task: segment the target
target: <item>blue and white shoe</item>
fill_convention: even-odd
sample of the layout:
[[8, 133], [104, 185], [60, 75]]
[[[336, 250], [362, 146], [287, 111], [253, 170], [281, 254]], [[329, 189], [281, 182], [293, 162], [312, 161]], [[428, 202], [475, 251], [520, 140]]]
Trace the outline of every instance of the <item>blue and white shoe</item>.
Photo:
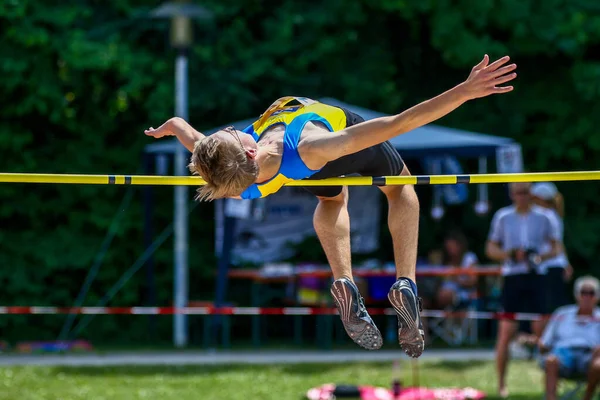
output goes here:
[[401, 347], [410, 357], [417, 358], [424, 352], [424, 332], [420, 315], [420, 311], [422, 311], [422, 304], [421, 299], [416, 296], [409, 281], [404, 278], [400, 278], [392, 286], [388, 294], [388, 299], [396, 312], [398, 320], [398, 339]]
[[337, 308], [344, 327], [347, 333], [354, 342], [360, 346], [368, 350], [376, 350], [382, 347], [383, 341], [382, 335], [376, 326], [365, 308], [363, 300], [356, 285], [348, 279], [341, 278], [334, 281], [330, 290]]

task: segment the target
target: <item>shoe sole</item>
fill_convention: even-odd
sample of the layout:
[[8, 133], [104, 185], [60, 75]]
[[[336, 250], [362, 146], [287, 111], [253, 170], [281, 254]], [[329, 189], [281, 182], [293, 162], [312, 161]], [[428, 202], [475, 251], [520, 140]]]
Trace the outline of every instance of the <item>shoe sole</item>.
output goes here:
[[412, 318], [410, 310], [404, 305], [409, 303], [413, 299], [408, 299], [402, 292], [401, 290], [393, 289], [388, 294], [388, 299], [396, 312], [398, 320], [398, 341], [405, 353], [411, 357], [416, 358], [420, 356], [424, 350], [424, 340], [421, 334], [414, 318]]
[[343, 282], [334, 282], [330, 291], [332, 295], [345, 330], [349, 337], [358, 345], [368, 350], [376, 350], [382, 347], [383, 341], [381, 334], [376, 326], [365, 321], [359, 318], [352, 312], [353, 300], [349, 289]]

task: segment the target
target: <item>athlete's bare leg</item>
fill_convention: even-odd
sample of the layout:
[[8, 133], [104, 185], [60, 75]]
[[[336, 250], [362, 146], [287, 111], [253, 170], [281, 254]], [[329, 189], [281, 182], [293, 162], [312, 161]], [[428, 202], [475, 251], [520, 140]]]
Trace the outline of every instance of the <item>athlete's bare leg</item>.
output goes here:
[[314, 213], [313, 221], [314, 227], [333, 273], [334, 279], [345, 277], [353, 282], [351, 263], [350, 236], [350, 220], [347, 206], [348, 204], [348, 188], [344, 187], [341, 193], [334, 197], [319, 197], [319, 202]]
[[[415, 279], [418, 239], [419, 209], [419, 202], [415, 191], [412, 185], [390, 186], [381, 188], [388, 200], [389, 207], [388, 224], [393, 242], [397, 281], [391, 288], [387, 297], [397, 313], [398, 321], [398, 339], [401, 346], [408, 355], [415, 358], [420, 356], [424, 349], [424, 331], [420, 316], [421, 305], [418, 296]], [[406, 166], [402, 170], [401, 175], [411, 175]]]
[[[419, 202], [413, 185], [404, 185], [402, 186], [386, 186], [380, 188], [387, 198], [389, 210], [388, 213], [388, 226], [393, 242], [396, 273], [396, 278], [405, 277], [409, 278], [414, 282], [416, 281], [415, 274], [417, 255], [419, 224]], [[406, 176], [410, 175], [406, 165], [400, 175]]]
[[354, 342], [366, 349], [372, 350], [379, 349], [383, 343], [381, 334], [369, 315], [365, 307], [358, 289], [353, 280], [352, 274], [350, 240], [350, 220], [347, 207], [348, 203], [348, 190], [345, 186], [340, 195], [330, 198], [320, 197], [318, 206], [315, 211], [313, 221], [315, 230], [326, 255], [335, 279], [331, 287], [331, 293], [340, 315], [341, 320], [347, 333]]

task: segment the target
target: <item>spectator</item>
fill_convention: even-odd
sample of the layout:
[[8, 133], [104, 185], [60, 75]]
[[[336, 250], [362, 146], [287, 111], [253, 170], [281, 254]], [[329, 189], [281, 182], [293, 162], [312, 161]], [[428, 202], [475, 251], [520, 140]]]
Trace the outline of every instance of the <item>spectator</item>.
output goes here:
[[[544, 277], [540, 274], [539, 263], [559, 254], [562, 248], [559, 229], [556, 219], [547, 212], [532, 203], [529, 183], [513, 183], [509, 185], [512, 205], [498, 210], [494, 215], [486, 247], [486, 254], [491, 260], [502, 263], [503, 285], [501, 299], [503, 311], [509, 313], [544, 313], [546, 304], [543, 288]], [[505, 382], [505, 377], [508, 360], [508, 346], [516, 332], [518, 325], [516, 321], [502, 318], [498, 324], [498, 331], [496, 347], [496, 353], [499, 393], [501, 397], [507, 397], [508, 393]], [[538, 339], [542, 332], [541, 321], [533, 321], [532, 330]], [[549, 251], [543, 251], [547, 243], [551, 243]]]
[[[471, 299], [475, 291], [477, 280], [477, 275], [458, 275], [447, 277], [444, 281], [437, 294], [437, 302], [439, 307], [443, 309], [466, 303]], [[466, 237], [460, 231], [453, 231], [448, 234], [444, 241], [444, 248], [443, 265], [455, 268], [473, 268], [477, 266], [478, 262], [477, 256], [472, 252], [468, 251], [468, 245]]]
[[[546, 284], [548, 307], [546, 311], [549, 314], [555, 311], [557, 308], [567, 304], [566, 287], [566, 282], [571, 279], [573, 270], [564, 251], [556, 257], [543, 262], [540, 267], [546, 274]], [[564, 202], [561, 194], [553, 183], [537, 183], [532, 186], [532, 192], [534, 203], [548, 210], [556, 217], [559, 225], [561, 240], [563, 240], [564, 230], [563, 217], [564, 219]]]
[[570, 378], [587, 377], [587, 385], [584, 400], [591, 400], [594, 394], [595, 389], [600, 381], [600, 310], [597, 306], [600, 295], [600, 282], [595, 277], [587, 276], [576, 279], [574, 293], [576, 300], [576, 304], [562, 307], [555, 311], [540, 340], [540, 350], [545, 353], [549, 352], [542, 360], [541, 364], [545, 371], [546, 400], [555, 400], [558, 377]]

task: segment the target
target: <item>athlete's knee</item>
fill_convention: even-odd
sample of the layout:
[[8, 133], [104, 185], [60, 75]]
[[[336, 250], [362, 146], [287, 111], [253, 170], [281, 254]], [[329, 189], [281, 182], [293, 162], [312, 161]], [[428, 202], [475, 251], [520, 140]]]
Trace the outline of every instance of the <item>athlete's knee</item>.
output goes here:
[[[409, 210], [414, 210], [418, 212], [420, 206], [418, 197], [415, 190], [414, 185], [398, 185], [394, 186], [386, 186], [380, 188], [386, 196], [390, 202], [394, 202], [400, 201], [404, 207], [405, 207]], [[410, 176], [411, 174], [407, 167], [404, 166], [399, 176]]]
[[418, 197], [413, 185], [406, 185], [404, 186], [395, 186], [391, 189], [385, 192], [386, 195], [391, 208], [401, 208], [402, 212], [406, 214], [406, 213], [417, 214], [420, 212], [420, 205]]
[[[415, 186], [413, 185], [406, 185], [404, 188], [403, 192], [405, 192], [405, 195], [409, 204], [418, 211], [420, 206], [418, 197], [416, 193]], [[408, 176], [412, 175], [411, 174], [407, 167], [405, 165], [404, 167], [401, 174], [401, 175]]]
[[416, 191], [413, 185], [409, 185], [404, 187], [403, 194], [407, 203], [414, 208], [418, 210], [420, 206], [418, 197], [416, 193]]

